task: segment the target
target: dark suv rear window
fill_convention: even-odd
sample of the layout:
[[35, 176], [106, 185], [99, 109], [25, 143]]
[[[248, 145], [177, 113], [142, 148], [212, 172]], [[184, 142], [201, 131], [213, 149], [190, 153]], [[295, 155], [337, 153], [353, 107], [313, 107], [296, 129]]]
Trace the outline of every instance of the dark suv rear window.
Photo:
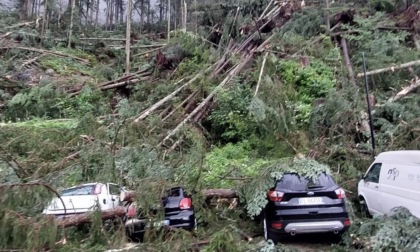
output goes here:
[[307, 178], [300, 176], [296, 174], [284, 174], [282, 178], [276, 182], [276, 189], [285, 190], [295, 191], [318, 190], [329, 188], [336, 185], [335, 182], [331, 176], [324, 173], [321, 173], [315, 181], [312, 181]]

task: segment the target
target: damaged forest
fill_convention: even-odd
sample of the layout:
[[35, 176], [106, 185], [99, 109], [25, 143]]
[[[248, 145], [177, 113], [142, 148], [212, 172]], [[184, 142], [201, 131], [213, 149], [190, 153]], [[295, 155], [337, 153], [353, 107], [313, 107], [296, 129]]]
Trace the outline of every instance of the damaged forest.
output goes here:
[[[357, 193], [357, 183], [378, 153], [393, 150], [420, 150], [420, 4], [419, 0], [229, 0], [219, 1], [197, 0], [78, 0], [60, 1], [16, 0], [0, 4], [0, 251], [326, 251], [416, 251], [420, 244], [420, 221], [405, 211], [389, 216], [368, 218], [361, 213]], [[274, 180], [290, 169], [306, 175], [316, 174], [326, 169], [345, 190], [352, 225], [339, 241], [323, 237], [292, 238], [275, 245], [264, 238], [260, 215], [267, 201], [266, 194]], [[98, 213], [73, 222], [56, 220], [42, 214], [43, 208], [64, 188], [96, 181], [116, 183], [134, 191], [145, 207], [155, 204], [161, 199], [161, 192], [173, 186], [183, 186], [191, 192], [197, 220], [197, 228], [191, 232], [170, 228], [146, 231], [143, 242], [130, 242], [119, 219], [126, 213]]]

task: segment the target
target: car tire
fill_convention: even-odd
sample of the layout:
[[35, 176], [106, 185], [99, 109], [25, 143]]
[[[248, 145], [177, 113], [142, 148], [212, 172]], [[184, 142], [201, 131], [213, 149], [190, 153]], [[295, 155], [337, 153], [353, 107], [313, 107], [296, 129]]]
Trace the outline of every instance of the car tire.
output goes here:
[[359, 202], [360, 206], [360, 209], [362, 216], [370, 218], [371, 216], [366, 202], [364, 198], [362, 197]]
[[263, 221], [264, 237], [266, 241], [271, 240], [272, 240], [273, 243], [276, 244], [280, 241], [280, 236], [275, 233], [274, 233], [268, 229], [266, 218], [264, 217]]

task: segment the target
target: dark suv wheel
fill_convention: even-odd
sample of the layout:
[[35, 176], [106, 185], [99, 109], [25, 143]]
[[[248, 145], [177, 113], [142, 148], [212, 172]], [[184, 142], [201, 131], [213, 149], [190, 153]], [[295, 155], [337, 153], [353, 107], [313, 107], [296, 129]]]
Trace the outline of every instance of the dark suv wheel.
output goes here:
[[270, 231], [267, 225], [267, 222], [265, 217], [264, 216], [263, 222], [264, 236], [265, 240], [272, 240], [274, 244], [277, 244], [280, 240], [280, 239], [279, 235], [274, 233], [275, 232]]

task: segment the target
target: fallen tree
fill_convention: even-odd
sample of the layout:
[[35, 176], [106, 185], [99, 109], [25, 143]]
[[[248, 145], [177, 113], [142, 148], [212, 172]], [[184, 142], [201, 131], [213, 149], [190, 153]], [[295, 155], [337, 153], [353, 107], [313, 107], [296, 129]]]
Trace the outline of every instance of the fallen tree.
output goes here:
[[[60, 219], [56, 221], [57, 226], [65, 228], [65, 227], [76, 226], [80, 225], [84, 223], [88, 223], [91, 222], [94, 217], [95, 213], [96, 212], [88, 212], [88, 213], [77, 215], [73, 215], [67, 218]], [[101, 219], [104, 220], [114, 219], [123, 217], [126, 213], [126, 209], [125, 208], [120, 206], [115, 208], [114, 209], [101, 212]]]
[[[200, 191], [202, 195], [203, 196], [207, 199], [220, 198], [225, 198], [230, 199], [239, 197], [238, 193], [234, 190], [230, 189], [204, 189]], [[120, 200], [124, 202], [134, 202], [137, 196], [137, 192], [135, 191], [124, 191], [126, 192], [121, 192], [120, 196]]]

